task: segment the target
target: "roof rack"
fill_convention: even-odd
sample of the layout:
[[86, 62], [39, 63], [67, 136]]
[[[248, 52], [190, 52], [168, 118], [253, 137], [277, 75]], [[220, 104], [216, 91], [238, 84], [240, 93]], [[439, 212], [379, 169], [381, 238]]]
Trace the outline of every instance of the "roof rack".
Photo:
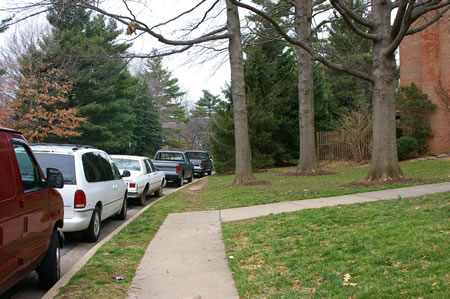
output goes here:
[[88, 145], [72, 144], [66, 144], [48, 143], [30, 143], [31, 146], [49, 146], [64, 147], [68, 147], [72, 149], [74, 151], [82, 149], [89, 149], [87, 148], [97, 149], [97, 147]]

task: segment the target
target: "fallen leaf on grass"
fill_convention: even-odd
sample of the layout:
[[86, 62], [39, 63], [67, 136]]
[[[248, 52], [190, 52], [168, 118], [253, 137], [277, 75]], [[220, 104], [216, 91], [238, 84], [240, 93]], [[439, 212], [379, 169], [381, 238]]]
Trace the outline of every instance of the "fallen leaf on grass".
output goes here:
[[300, 291], [307, 293], [311, 293], [312, 294], [316, 292], [316, 289], [314, 288], [304, 288]]
[[352, 278], [350, 274], [348, 273], [347, 272], [344, 276], [344, 279], [343, 286], [348, 287], [354, 287], [358, 285], [355, 283], [349, 283], [350, 279]]
[[405, 268], [406, 269], [401, 269], [400, 272], [407, 273], [405, 272], [409, 272], [409, 270]]

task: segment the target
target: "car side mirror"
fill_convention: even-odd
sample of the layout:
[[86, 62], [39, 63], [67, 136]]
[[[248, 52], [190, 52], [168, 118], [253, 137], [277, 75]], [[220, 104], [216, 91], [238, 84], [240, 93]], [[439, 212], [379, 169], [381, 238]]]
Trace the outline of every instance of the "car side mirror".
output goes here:
[[47, 168], [46, 171], [47, 182], [47, 186], [51, 188], [63, 188], [64, 184], [64, 180], [63, 175], [60, 170], [53, 168]]
[[122, 178], [125, 177], [130, 177], [131, 175], [130, 171], [128, 170], [124, 170], [121, 176]]

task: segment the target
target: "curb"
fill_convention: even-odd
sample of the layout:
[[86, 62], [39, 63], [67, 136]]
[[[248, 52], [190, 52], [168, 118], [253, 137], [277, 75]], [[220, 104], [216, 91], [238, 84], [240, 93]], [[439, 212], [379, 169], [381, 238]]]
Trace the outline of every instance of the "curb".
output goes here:
[[[111, 239], [131, 222], [133, 221], [148, 209], [154, 204], [160, 200], [166, 197], [166, 194], [148, 205], [142, 209], [137, 213], [130, 218], [126, 220], [123, 224], [118, 227], [106, 237], [89, 250], [72, 268], [61, 277], [58, 281], [41, 299], [50, 299], [55, 298], [59, 294], [59, 290], [66, 285], [67, 285], [70, 280], [92, 257], [100, 247]], [[192, 182], [188, 184], [185, 184], [181, 187], [177, 188], [174, 192], [181, 190], [187, 187], [191, 187]], [[202, 177], [204, 178], [197, 179], [196, 182], [198, 182], [208, 177]]]

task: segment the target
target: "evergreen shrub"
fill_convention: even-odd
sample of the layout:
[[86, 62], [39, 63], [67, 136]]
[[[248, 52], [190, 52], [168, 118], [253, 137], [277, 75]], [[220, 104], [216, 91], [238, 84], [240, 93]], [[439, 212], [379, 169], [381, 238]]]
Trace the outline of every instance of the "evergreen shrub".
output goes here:
[[418, 143], [417, 138], [404, 136], [397, 139], [397, 145], [398, 157], [401, 161], [402, 160], [406, 159], [408, 155], [409, 154], [417, 149], [418, 149], [419, 144]]

